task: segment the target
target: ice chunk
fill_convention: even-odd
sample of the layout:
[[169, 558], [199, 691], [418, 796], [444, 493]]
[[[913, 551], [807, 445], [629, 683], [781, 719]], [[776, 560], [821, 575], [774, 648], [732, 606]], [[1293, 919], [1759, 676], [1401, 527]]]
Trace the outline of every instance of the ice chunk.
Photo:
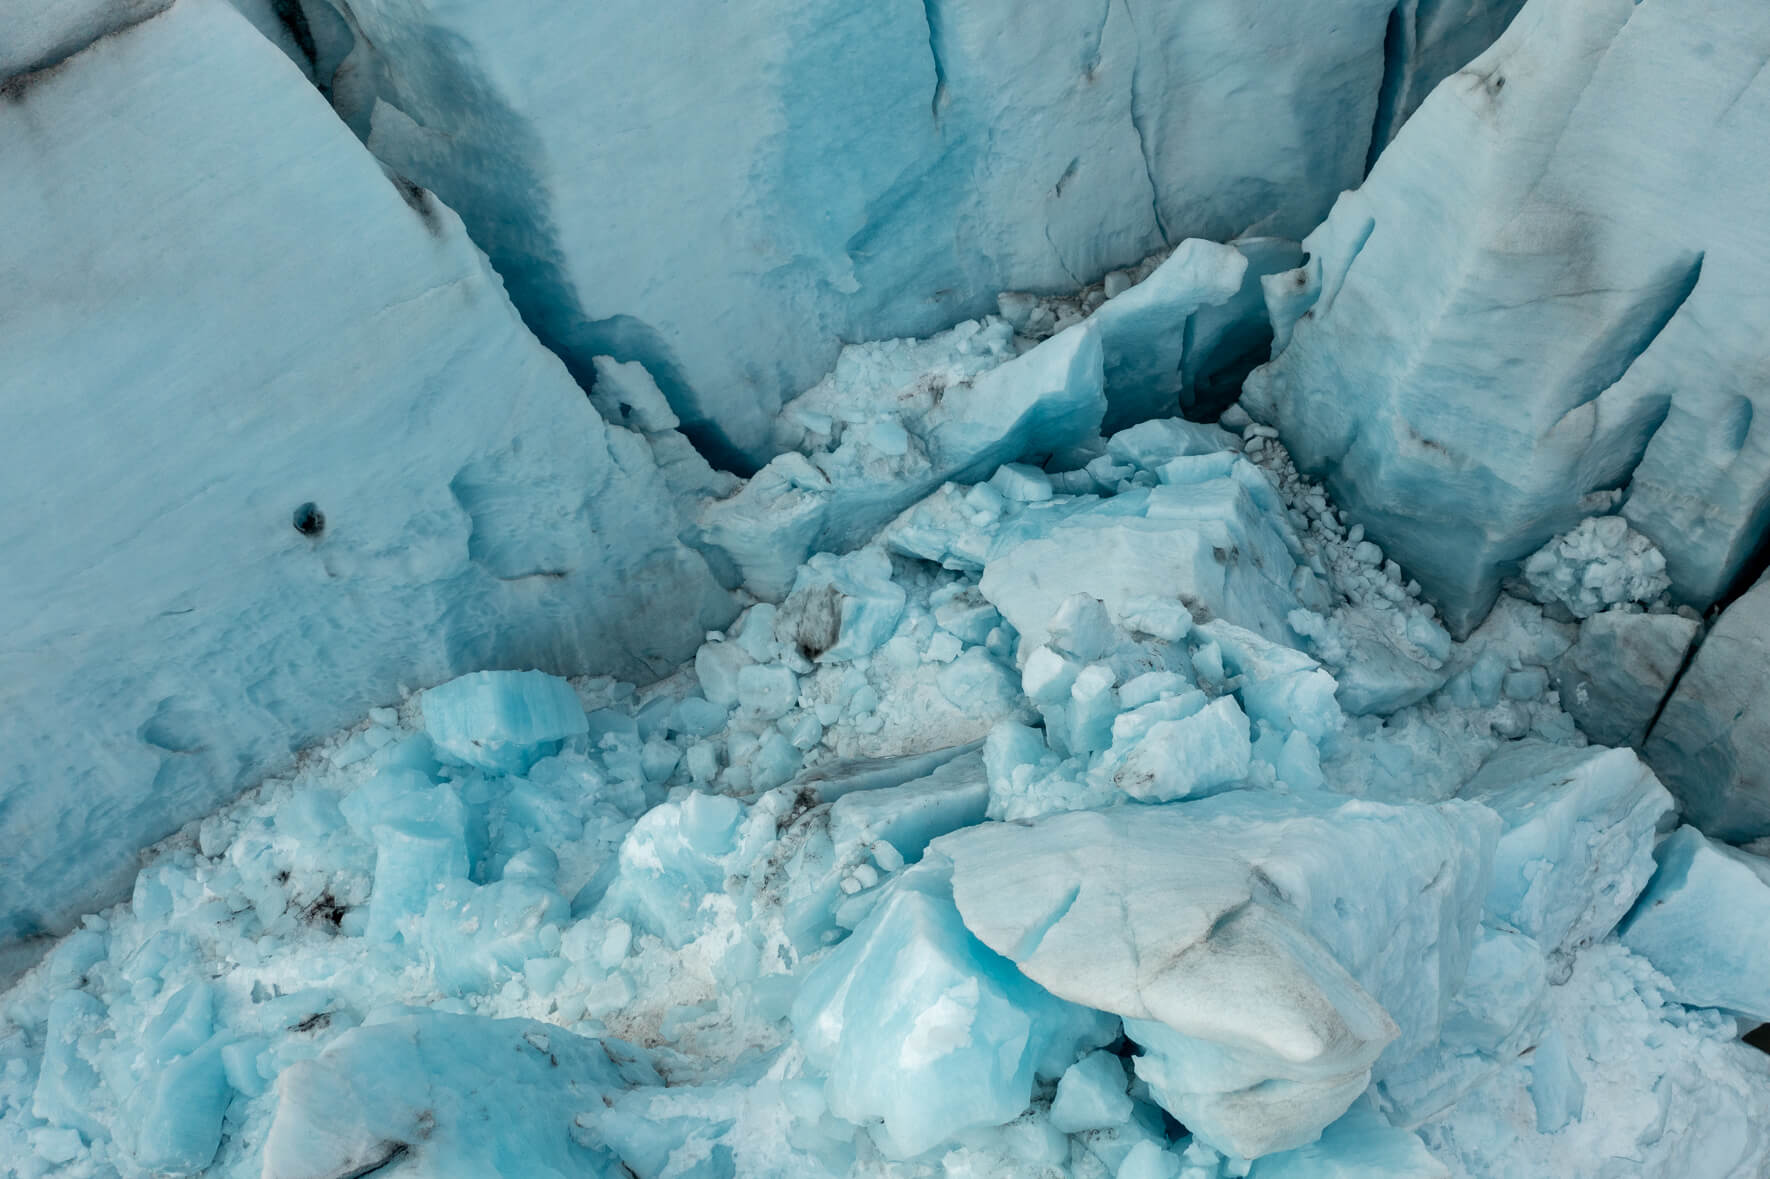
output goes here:
[[1364, 1089], [1386, 1047], [1397, 1062], [1431, 1044], [1468, 961], [1496, 825], [1488, 812], [1469, 804], [1398, 808], [1329, 798], [1236, 792], [1194, 803], [1063, 814], [1020, 824], [987, 824], [938, 839], [932, 849], [953, 861], [954, 894], [968, 929], [1055, 994], [1126, 1017], [1128, 1033], [1148, 1050], [1136, 1067], [1170, 1112], [1217, 1148], [1250, 1158], [1309, 1142]]
[[124, 894], [137, 852], [292, 762], [296, 752], [415, 687], [490, 665], [651, 676], [684, 657], [731, 609], [699, 558], [676, 539], [683, 528], [641, 439], [605, 426], [558, 360], [526, 331], [485, 259], [452, 212], [419, 186], [389, 177], [285, 57], [225, 2], [191, 0], [98, 40], [85, 16], [145, 16], [156, 4], [6, 5], [5, 59], [47, 24], [88, 31], [44, 47], [54, 68], [8, 80], [0, 114], [0, 206], [7, 210], [0, 270], [17, 278], [0, 298], [0, 496], [9, 504], [53, 497], [58, 527], [31, 512], [0, 522], [6, 653], [0, 657], [0, 776], [6, 783], [0, 843], [0, 942], [64, 927], [75, 915]]
[[425, 729], [439, 752], [454, 762], [493, 772], [522, 774], [539, 758], [556, 752], [565, 739], [587, 733], [589, 724], [576, 693], [566, 681], [537, 671], [488, 671], [469, 674], [424, 692], [421, 697]]
[[1546, 605], [1553, 604], [1582, 620], [1617, 605], [1655, 603], [1662, 600], [1671, 582], [1665, 575], [1665, 559], [1650, 540], [1630, 528], [1627, 520], [1620, 516], [1589, 517], [1527, 559], [1522, 567], [1522, 583], [1530, 598]]
[[1361, 1100], [1324, 1131], [1319, 1140], [1290, 1151], [1261, 1158], [1248, 1170], [1248, 1179], [1450, 1179], [1451, 1170], [1429, 1152], [1416, 1133], [1391, 1126], [1374, 1108]]
[[1249, 260], [1233, 246], [1193, 238], [1182, 242], [1146, 279], [1101, 306], [1089, 319], [1099, 329], [1105, 356], [1105, 389], [1108, 405], [1103, 431], [1111, 433], [1140, 421], [1177, 415], [1184, 381], [1183, 364], [1190, 335], [1186, 320], [1201, 309], [1226, 303], [1240, 291]]
[[793, 1024], [812, 1064], [828, 1074], [826, 1093], [832, 1112], [857, 1123], [882, 1120], [881, 1146], [896, 1157], [911, 1157], [967, 1129], [1003, 1124], [1021, 1114], [1030, 1099], [1034, 1074], [1060, 1075], [1080, 1049], [1105, 1042], [1115, 1029], [1106, 1017], [1051, 997], [967, 932], [947, 892], [945, 865], [929, 863], [903, 875], [860, 927], [807, 977], [793, 1006]]
[[1760, 1022], [1770, 1022], [1770, 951], [1760, 933], [1770, 916], [1770, 860], [1710, 840], [1694, 827], [1682, 826], [1656, 849], [1657, 871], [1619, 931], [1622, 941], [1671, 979], [1676, 999], [1692, 1006], [1717, 1007], [1747, 1015]]
[[[1700, 606], [1716, 600], [1738, 573], [1766, 527], [1770, 465], [1758, 356], [1770, 298], [1759, 278], [1770, 258], [1762, 237], [1742, 245], [1735, 227], [1770, 217], [1770, 159], [1752, 149], [1766, 101], [1761, 72], [1770, 55], [1770, 13], [1717, 0], [1633, 4], [1529, 2], [1495, 45], [1440, 85], [1378, 159], [1362, 189], [1345, 197], [1306, 242], [1308, 267], [1267, 281], [1273, 294], [1293, 279], [1310, 297], [1284, 315], [1296, 325], [1286, 348], [1250, 378], [1242, 405], [1279, 428], [1303, 472], [1323, 477], [1337, 499], [1440, 604], [1453, 631], [1465, 635], [1490, 607], [1501, 580], [1550, 539], [1616, 503], [1609, 489], [1628, 489], [1620, 514], [1661, 548], [1677, 596]], [[1701, 85], [1691, 88], [1690, 63], [1701, 60]], [[1707, 58], [1711, 43], [1730, 47], [1720, 60]]]
[[1547, 952], [1570, 950], [1605, 937], [1628, 910], [1654, 873], [1653, 847], [1656, 828], [1673, 810], [1672, 798], [1631, 750], [1596, 747], [1568, 748], [1526, 739], [1501, 745], [1459, 794], [1496, 810], [1505, 825], [1494, 856], [1492, 882], [1486, 898], [1486, 918], [1534, 938]]
[[1765, 579], [1727, 607], [1703, 641], [1649, 732], [1644, 755], [1679, 801], [1685, 819], [1718, 838], [1740, 841], [1770, 835], [1770, 761], [1762, 753], [1770, 744], [1770, 579]]
[[1584, 620], [1576, 643], [1554, 665], [1551, 672], [1563, 706], [1589, 738], [1602, 745], [1643, 747], [1649, 728], [1682, 668], [1701, 625], [1695, 620], [1678, 614], [1655, 614], [1608, 610]]
[[899, 423], [914, 444], [884, 459], [853, 438], [817, 458], [817, 467], [797, 452], [779, 457], [731, 497], [707, 505], [699, 519], [703, 540], [723, 552], [741, 573], [746, 586], [765, 600], [778, 601], [792, 588], [796, 569], [815, 552], [844, 552], [861, 546], [890, 519], [949, 480], [973, 484], [988, 477], [1002, 464], [1059, 451], [1096, 433], [1104, 410], [1101, 343], [1097, 330], [1084, 323], [964, 383], [943, 390], [930, 406]]
[[1132, 1113], [1134, 1103], [1126, 1091], [1127, 1079], [1123, 1061], [1110, 1051], [1096, 1051], [1084, 1057], [1065, 1071], [1058, 1084], [1051, 1110], [1052, 1126], [1066, 1134], [1116, 1127], [1127, 1123]]
[[441, 1179], [472, 1179], [509, 1174], [562, 1179], [578, 1175], [613, 1178], [624, 1173], [620, 1160], [607, 1151], [578, 1144], [572, 1119], [628, 1085], [603, 1044], [545, 1023], [424, 1012], [354, 1029], [337, 1038], [318, 1057], [291, 1065], [277, 1080], [275, 1114], [263, 1147], [263, 1179], [333, 1179], [401, 1166]]
[[907, 601], [905, 590], [894, 581], [888, 556], [870, 547], [840, 558], [826, 553], [815, 554], [798, 572], [791, 591], [777, 616], [774, 633], [806, 659], [831, 663], [851, 660], [870, 654], [891, 637]]
[[1219, 616], [1279, 642], [1296, 642], [1285, 616], [1298, 605], [1290, 587], [1294, 564], [1284, 536], [1239, 480], [1224, 478], [1202, 484], [1131, 492], [1089, 504], [1047, 522], [1026, 537], [1007, 533], [993, 547], [980, 583], [981, 590], [1020, 634], [1023, 655], [1045, 641], [1050, 621], [1064, 600], [1079, 592], [1101, 600], [1115, 619], [1140, 609], [1148, 600], [1177, 599], [1198, 616]]
[[1248, 720], [1234, 699], [1225, 697], [1211, 702], [1197, 712], [1180, 719], [1158, 721], [1139, 737], [1112, 770], [1112, 782], [1127, 794], [1147, 802], [1166, 802], [1207, 795], [1227, 789], [1247, 776], [1252, 763]]
[[934, 837], [983, 821], [988, 801], [988, 783], [980, 753], [964, 753], [922, 777], [900, 785], [849, 792], [836, 799], [830, 810], [830, 834], [837, 851], [850, 846], [872, 849], [881, 842], [889, 844], [900, 860], [913, 863], [919, 859]]

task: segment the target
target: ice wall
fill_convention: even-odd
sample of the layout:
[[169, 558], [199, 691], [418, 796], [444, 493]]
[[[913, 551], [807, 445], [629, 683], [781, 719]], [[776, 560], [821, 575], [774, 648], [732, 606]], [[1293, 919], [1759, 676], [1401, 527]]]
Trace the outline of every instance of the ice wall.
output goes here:
[[1199, 0], [1195, 2], [1028, 0], [775, 0], [737, 5], [582, 4], [553, 0], [519, 6], [366, 0], [306, 0], [319, 81], [377, 155], [444, 198], [491, 256], [526, 319], [587, 383], [595, 354], [645, 362], [708, 455], [746, 469], [768, 458], [773, 411], [830, 369], [843, 341], [927, 335], [990, 309], [998, 290], [1067, 291], [1190, 235], [1225, 240], [1248, 230], [1296, 238], [1319, 222], [1337, 193], [1361, 180], [1371, 148], [1434, 81], [1481, 48], [1516, 8], [1516, 0], [1391, 4], [1389, 0]]
[[79, 5], [22, 27], [46, 47], [0, 89], [0, 275], [0, 554], [0, 943], [52, 929], [119, 892], [135, 872], [137, 850], [211, 809], [312, 741], [414, 687], [488, 664], [643, 675], [675, 664], [731, 612], [700, 559], [675, 540], [679, 528], [645, 442], [604, 425], [560, 362], [531, 337], [457, 217], [417, 185], [385, 173], [283, 55], [219, 0], [181, 0], [163, 13], [66, 56], [70, 38], [102, 30]]
[[1454, 629], [1465, 631], [1484, 616], [1503, 578], [1549, 538], [1623, 497], [1622, 515], [1663, 549], [1675, 596], [1701, 607], [1721, 596], [1749, 559], [1770, 514], [1770, 433], [1758, 412], [1766, 397], [1761, 336], [1770, 312], [1770, 160], [1761, 143], [1770, 107], [1770, 8], [1712, 0], [1542, 0], [1528, 5], [1495, 46], [1436, 90], [1355, 192], [1306, 240], [1310, 263], [1266, 285], [1289, 347], [1251, 380], [1247, 406], [1278, 426], [1297, 456], [1440, 603]]

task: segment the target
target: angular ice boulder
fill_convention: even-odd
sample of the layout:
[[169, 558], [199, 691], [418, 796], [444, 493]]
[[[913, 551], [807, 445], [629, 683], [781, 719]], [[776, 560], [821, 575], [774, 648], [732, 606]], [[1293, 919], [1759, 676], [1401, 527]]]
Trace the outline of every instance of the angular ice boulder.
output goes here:
[[1051, 1109], [1051, 1124], [1062, 1133], [1072, 1134], [1089, 1130], [1106, 1129], [1125, 1124], [1130, 1119], [1133, 1109], [1133, 1101], [1126, 1091], [1127, 1077], [1123, 1060], [1112, 1052], [1101, 1050], [1089, 1054], [1067, 1069], [1059, 1080]]
[[952, 860], [954, 897], [968, 929], [1053, 994], [1123, 1016], [1130, 1036], [1147, 1049], [1136, 1068], [1167, 1109], [1213, 1147], [1249, 1158], [1310, 1142], [1364, 1090], [1380, 1062], [1401, 1061], [1432, 1043], [1470, 956], [1496, 823], [1488, 812], [1471, 804], [1395, 807], [1318, 795], [1281, 796], [1243, 791], [1185, 804], [1068, 813], [1024, 823], [990, 823], [941, 838], [930, 851]]
[[18, 507], [0, 522], [0, 613], [8, 639], [0, 660], [0, 941], [52, 929], [122, 893], [137, 852], [401, 692], [492, 664], [650, 676], [680, 661], [731, 609], [699, 559], [676, 540], [681, 527], [643, 441], [604, 425], [560, 363], [529, 334], [456, 216], [422, 188], [386, 175], [288, 60], [225, 2], [182, 0], [154, 18], [101, 39], [50, 69], [8, 80], [0, 107], [0, 203], [7, 211], [0, 270], [15, 277], [0, 298], [0, 500]]
[[1609, 489], [1627, 487], [1622, 514], [1663, 551], [1675, 596], [1702, 607], [1718, 598], [1745, 564], [1770, 518], [1770, 405], [1761, 376], [1762, 325], [1770, 315], [1770, 239], [1752, 229], [1770, 219], [1770, 156], [1758, 149], [1770, 117], [1770, 9], [1712, 0], [1533, 0], [1490, 50], [1440, 84], [1378, 160], [1369, 178], [1304, 243], [1312, 258], [1304, 268], [1265, 280], [1275, 314], [1294, 326], [1287, 347], [1251, 378], [1243, 406], [1278, 427], [1302, 470], [1325, 480], [1335, 497], [1436, 600], [1454, 632], [1467, 633], [1489, 609], [1501, 580], [1549, 539], [1616, 501]]
[[931, 862], [903, 875], [858, 929], [807, 976], [792, 1009], [793, 1024], [811, 1066], [827, 1074], [826, 1093], [831, 1111], [855, 1123], [883, 1122], [878, 1142], [893, 1157], [910, 1158], [968, 1129], [1004, 1124], [1019, 1115], [1029, 1103], [1035, 1074], [1053, 1078], [1063, 1073], [1079, 1051], [1112, 1039], [1117, 1021], [1053, 997], [969, 933], [952, 903], [945, 864]]
[[844, 552], [863, 544], [891, 518], [947, 481], [979, 482], [1007, 462], [1045, 456], [1083, 441], [1097, 432], [1104, 411], [1101, 335], [1091, 324], [1081, 324], [968, 381], [948, 387], [906, 390], [907, 407], [885, 405], [885, 430], [851, 428], [828, 447], [808, 456], [792, 451], [775, 460], [731, 496], [707, 505], [698, 519], [703, 541], [723, 553], [740, 573], [746, 587], [765, 600], [780, 601], [792, 586], [796, 570], [815, 552]]
[[561, 678], [534, 671], [478, 671], [425, 691], [420, 698], [425, 730], [444, 759], [494, 773], [521, 774], [541, 757], [557, 752], [564, 740], [589, 732], [584, 709], [571, 685]]
[[1029, 524], [1003, 536], [990, 552], [980, 584], [982, 592], [1020, 634], [1022, 658], [1044, 641], [1050, 620], [1064, 600], [1080, 592], [1101, 600], [1115, 619], [1122, 620], [1141, 603], [1179, 600], [1198, 621], [1219, 616], [1271, 640], [1289, 644], [1297, 641], [1285, 617], [1299, 604], [1291, 587], [1295, 565], [1284, 524], [1275, 521], [1253, 494], [1267, 485], [1250, 467], [1246, 476], [1262, 482], [1257, 489], [1236, 476], [1137, 490], [1097, 502], [1078, 501], [1074, 510], [1049, 514], [1036, 529]]
[[1677, 614], [1655, 614], [1608, 610], [1583, 620], [1576, 643], [1550, 669], [1562, 706], [1591, 740], [1604, 745], [1642, 748], [1653, 722], [1680, 672], [1701, 627], [1697, 620]]
[[1686, 820], [1717, 838], [1742, 841], [1770, 835], [1770, 761], [1763, 752], [1770, 747], [1770, 579], [1763, 580], [1727, 607], [1713, 626], [1668, 697], [1647, 738], [1644, 755], [1676, 797]]
[[700, 12], [692, 22], [664, 22], [632, 0], [595, 8], [553, 0], [514, 13], [482, 6], [331, 0], [359, 29], [358, 48], [333, 80], [333, 93], [382, 159], [458, 208], [543, 340], [584, 375], [598, 354], [645, 363], [696, 440], [729, 462], [756, 465], [769, 458], [769, 421], [784, 399], [814, 383], [835, 360], [841, 341], [925, 335], [990, 310], [999, 290], [1066, 291], [1192, 235], [1221, 241], [1247, 230], [1300, 237], [1363, 175], [1387, 77], [1403, 69], [1419, 88], [1462, 62], [1431, 47], [1471, 27], [1470, 55], [1491, 35], [1482, 4], [1432, 5], [1429, 35], [1385, 45], [1389, 0], [1078, 6], [1063, 0], [853, 6], [837, 0], [777, 0]]
[[1596, 747], [1573, 748], [1526, 740], [1503, 744], [1459, 792], [1460, 797], [1483, 804], [1499, 814], [1504, 825], [1494, 855], [1492, 880], [1485, 904], [1485, 920], [1535, 939], [1546, 952], [1570, 950], [1603, 938], [1627, 912], [1654, 872], [1654, 842], [1657, 825], [1673, 812], [1672, 798], [1632, 750]]
[[603, 1044], [538, 1021], [420, 1012], [353, 1029], [338, 1037], [315, 1058], [294, 1063], [277, 1078], [275, 1113], [263, 1146], [262, 1179], [338, 1179], [386, 1170], [434, 1179], [485, 1179], [489, 1176], [614, 1179], [628, 1173], [611, 1152], [579, 1144], [573, 1118], [629, 1085]]
[[1686, 1005], [1721, 1008], [1770, 1023], [1770, 949], [1762, 935], [1770, 916], [1770, 860], [1710, 840], [1694, 827], [1684, 826], [1665, 839], [1655, 853], [1658, 870], [1619, 931], [1622, 941], [1672, 980], [1674, 997]]

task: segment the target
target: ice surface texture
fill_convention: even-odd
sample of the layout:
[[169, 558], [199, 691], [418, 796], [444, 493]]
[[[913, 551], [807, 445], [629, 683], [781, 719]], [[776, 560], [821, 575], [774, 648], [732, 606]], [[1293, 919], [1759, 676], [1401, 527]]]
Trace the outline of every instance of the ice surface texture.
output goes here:
[[700, 559], [675, 540], [680, 527], [645, 444], [603, 424], [559, 362], [532, 339], [457, 218], [420, 187], [384, 174], [291, 65], [226, 4], [186, 0], [43, 71], [12, 80], [0, 105], [1, 200], [8, 212], [0, 268], [16, 278], [0, 295], [0, 495], [10, 507], [0, 525], [0, 593], [7, 636], [0, 657], [0, 897], [0, 942], [53, 929], [127, 886], [136, 851], [227, 799], [316, 739], [413, 687], [489, 664], [657, 673], [674, 664], [730, 612]]
[[1249, 383], [1248, 410], [1278, 425], [1304, 471], [1317, 475], [1438, 601], [1453, 629], [1465, 633], [1489, 608], [1502, 578], [1547, 540], [1593, 510], [1589, 494], [1625, 488], [1622, 515], [1661, 548], [1676, 597], [1703, 607], [1723, 593], [1751, 554], [1770, 516], [1770, 463], [1760, 348], [1770, 300], [1762, 278], [1770, 259], [1770, 156], [1760, 149], [1770, 107], [1770, 9], [1708, 0], [1540, 0], [1527, 6], [1498, 43], [1439, 87], [1378, 161], [1372, 175], [1307, 239], [1308, 266], [1265, 282], [1288, 347]]
[[332, 0], [304, 5], [316, 29], [324, 17], [358, 32], [328, 84], [340, 110], [383, 161], [443, 197], [489, 253], [528, 322], [583, 377], [597, 354], [645, 362], [690, 432], [710, 452], [747, 465], [769, 458], [769, 421], [782, 402], [821, 377], [845, 340], [927, 335], [991, 309], [998, 290], [1066, 291], [1192, 235], [1224, 240], [1250, 230], [1295, 238], [1315, 226], [1339, 191], [1359, 183], [1372, 145], [1437, 80], [1498, 34], [1517, 0], [1393, 4], [1387, 0], [1216, 0], [1178, 5], [1129, 0], [1080, 6], [1067, 0], [900, 0], [857, 7], [842, 0], [786, 0], [700, 7], [665, 21], [647, 4], [501, 6]]

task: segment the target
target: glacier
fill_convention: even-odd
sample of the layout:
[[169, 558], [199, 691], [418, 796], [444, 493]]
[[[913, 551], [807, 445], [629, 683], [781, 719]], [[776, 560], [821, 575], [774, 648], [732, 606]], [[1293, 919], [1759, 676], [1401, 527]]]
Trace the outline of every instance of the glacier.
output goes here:
[[0, 0], [0, 189], [11, 216], [0, 240], [0, 480], [14, 509], [0, 537], [0, 1175], [8, 1179], [834, 1179], [1745, 1179], [1770, 1174], [1770, 775], [1765, 763], [1766, 486], [1758, 432], [1770, 16], [1712, 0], [1458, 0], [845, 6], [802, 0], [680, 9], [330, 0]]

